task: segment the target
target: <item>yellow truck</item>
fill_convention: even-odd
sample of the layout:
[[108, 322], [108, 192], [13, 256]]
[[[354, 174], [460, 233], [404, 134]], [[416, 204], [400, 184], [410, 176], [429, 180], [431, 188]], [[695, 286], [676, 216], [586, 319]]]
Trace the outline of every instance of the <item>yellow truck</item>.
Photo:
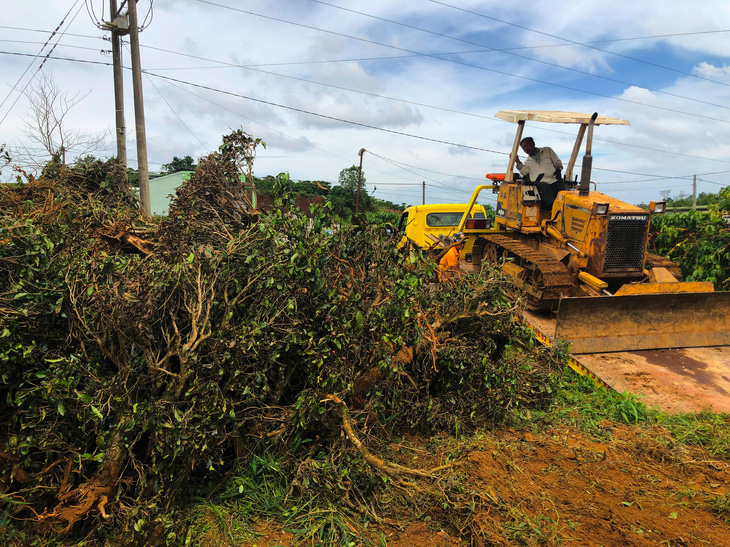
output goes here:
[[[470, 203], [452, 203], [448, 204], [430, 204], [407, 207], [402, 214], [397, 229], [402, 236], [398, 246], [402, 248], [409, 243], [424, 251], [430, 251], [435, 254], [442, 250], [450, 242], [449, 238], [458, 232], [463, 219], [463, 225], [470, 230], [482, 231], [490, 228], [491, 223], [487, 216], [485, 208], [481, 205]], [[463, 252], [464, 256], [469, 255], [475, 238], [470, 238]], [[463, 216], [469, 210], [467, 218]]]

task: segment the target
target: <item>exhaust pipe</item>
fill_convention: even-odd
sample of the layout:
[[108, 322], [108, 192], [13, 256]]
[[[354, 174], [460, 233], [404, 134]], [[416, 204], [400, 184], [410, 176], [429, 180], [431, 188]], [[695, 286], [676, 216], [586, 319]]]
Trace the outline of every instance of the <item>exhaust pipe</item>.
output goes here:
[[598, 115], [596, 111], [591, 117], [588, 127], [586, 146], [586, 152], [583, 158], [582, 162], [581, 177], [579, 189], [579, 196], [589, 196], [590, 181], [592, 166], [592, 158], [591, 154], [594, 123]]

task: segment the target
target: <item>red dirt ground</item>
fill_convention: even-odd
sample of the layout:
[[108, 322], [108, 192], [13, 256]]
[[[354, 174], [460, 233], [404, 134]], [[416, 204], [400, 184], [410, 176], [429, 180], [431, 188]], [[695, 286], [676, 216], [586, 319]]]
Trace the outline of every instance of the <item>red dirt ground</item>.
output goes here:
[[[539, 434], [512, 430], [495, 432], [463, 446], [460, 471], [465, 492], [473, 492], [474, 507], [461, 534], [436, 523], [449, 521], [430, 510], [431, 520], [411, 520], [379, 531], [388, 538], [388, 547], [453, 547], [463, 545], [593, 545], [611, 546], [682, 545], [730, 546], [730, 507], [721, 516], [710, 507], [712, 498], [728, 500], [725, 496], [730, 489], [730, 463], [708, 457], [704, 451], [677, 444], [661, 427], [644, 430], [603, 421], [601, 435], [608, 440], [597, 440], [578, 430], [565, 427]], [[386, 456], [395, 459], [411, 458], [407, 465], [427, 468], [444, 461], [445, 448], [413, 460], [412, 456], [425, 453], [421, 442], [414, 449], [401, 445]], [[242, 545], [246, 547], [266, 547], [296, 545], [294, 537], [272, 523], [259, 527], [260, 538]], [[450, 453], [461, 448], [453, 441], [447, 444]]]

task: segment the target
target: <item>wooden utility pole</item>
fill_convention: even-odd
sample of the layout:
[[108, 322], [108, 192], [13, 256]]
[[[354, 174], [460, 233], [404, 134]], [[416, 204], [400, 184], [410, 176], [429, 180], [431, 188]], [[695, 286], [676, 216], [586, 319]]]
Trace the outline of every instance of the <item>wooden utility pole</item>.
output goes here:
[[134, 104], [138, 167], [141, 213], [146, 218], [151, 218], [151, 206], [145, 124], [141, 67], [139, 43], [139, 32], [136, 6], [137, 0], [128, 0], [128, 10], [130, 33], [130, 41]]
[[[110, 23], [113, 59], [114, 92], [116, 119], [116, 127], [117, 159], [127, 168], [126, 137], [126, 133], [124, 113], [123, 76], [122, 72], [121, 49], [121, 36], [128, 33], [128, 25], [126, 17], [121, 17], [117, 11], [117, 0], [110, 0], [110, 11], [111, 19]], [[127, 24], [120, 24], [122, 22]]]
[[356, 209], [355, 213], [357, 214], [359, 211], [360, 192], [361, 180], [362, 164], [364, 152], [367, 151], [362, 147], [358, 153], [360, 157], [360, 161], [358, 175], [358, 183], [356, 201]]

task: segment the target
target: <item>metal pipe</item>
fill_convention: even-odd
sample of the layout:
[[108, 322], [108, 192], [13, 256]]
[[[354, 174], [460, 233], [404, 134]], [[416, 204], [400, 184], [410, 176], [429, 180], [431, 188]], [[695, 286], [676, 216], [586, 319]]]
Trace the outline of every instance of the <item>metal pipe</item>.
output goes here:
[[504, 182], [508, 183], [513, 181], [513, 169], [515, 165], [520, 143], [524, 129], [525, 121], [520, 119], [517, 123], [518, 125], [512, 149], [508, 162], [507, 170], [505, 174]]
[[579, 191], [579, 196], [588, 196], [592, 165], [592, 158], [591, 154], [594, 123], [598, 115], [596, 111], [591, 117], [588, 127], [586, 142], [586, 152], [583, 158]]

